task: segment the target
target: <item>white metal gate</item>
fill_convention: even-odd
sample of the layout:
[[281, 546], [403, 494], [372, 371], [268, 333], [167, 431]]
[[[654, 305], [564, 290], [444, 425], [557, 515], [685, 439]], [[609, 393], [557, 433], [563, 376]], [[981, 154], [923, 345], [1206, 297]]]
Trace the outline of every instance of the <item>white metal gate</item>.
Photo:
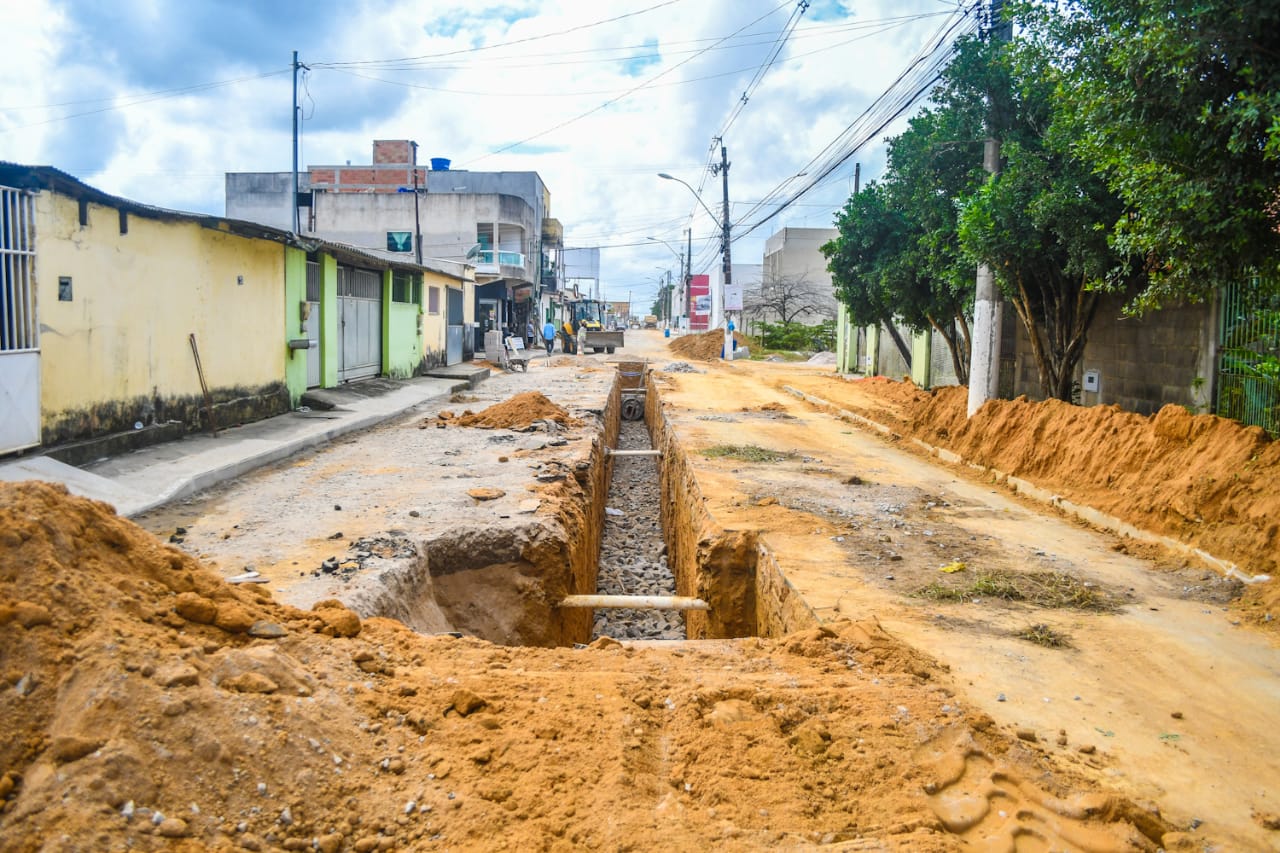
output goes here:
[[375, 376], [381, 373], [382, 337], [382, 275], [375, 271], [338, 266], [339, 327], [342, 340], [339, 365], [339, 382]]
[[311, 346], [307, 351], [307, 387], [311, 389], [322, 385], [321, 352], [319, 346], [319, 340], [322, 327], [320, 314], [321, 304], [321, 270], [318, 262], [308, 261], [306, 265], [306, 301], [309, 307], [306, 321], [303, 325], [305, 335], [311, 342]]
[[39, 332], [35, 275], [35, 228], [33, 198], [29, 191], [0, 187], [0, 454], [40, 444], [40, 379]]

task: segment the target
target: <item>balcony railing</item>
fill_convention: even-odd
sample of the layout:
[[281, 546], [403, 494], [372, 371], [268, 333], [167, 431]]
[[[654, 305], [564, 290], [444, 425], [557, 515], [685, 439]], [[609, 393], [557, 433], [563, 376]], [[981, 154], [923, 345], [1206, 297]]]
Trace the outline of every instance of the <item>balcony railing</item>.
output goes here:
[[524, 253], [488, 250], [480, 250], [475, 255], [475, 262], [478, 269], [485, 266], [492, 267], [499, 265], [506, 266], [525, 267], [525, 257]]

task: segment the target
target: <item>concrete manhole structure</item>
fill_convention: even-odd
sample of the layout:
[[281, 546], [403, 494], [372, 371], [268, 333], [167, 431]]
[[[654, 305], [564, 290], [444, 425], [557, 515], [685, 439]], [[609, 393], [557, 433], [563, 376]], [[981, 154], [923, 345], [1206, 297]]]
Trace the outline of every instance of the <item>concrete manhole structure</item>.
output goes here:
[[590, 439], [572, 445], [579, 449], [538, 477], [550, 492], [542, 510], [502, 525], [460, 526], [437, 533], [418, 545], [416, 557], [399, 560], [349, 589], [342, 599], [362, 616], [389, 616], [422, 633], [458, 632], [503, 645], [564, 646], [587, 643], [602, 635], [627, 640], [721, 639], [754, 636], [779, 636], [818, 624], [815, 616], [785, 579], [764, 541], [754, 531], [724, 529], [705, 507], [691, 463], [665, 413], [647, 364], [621, 361], [604, 404], [586, 421]]

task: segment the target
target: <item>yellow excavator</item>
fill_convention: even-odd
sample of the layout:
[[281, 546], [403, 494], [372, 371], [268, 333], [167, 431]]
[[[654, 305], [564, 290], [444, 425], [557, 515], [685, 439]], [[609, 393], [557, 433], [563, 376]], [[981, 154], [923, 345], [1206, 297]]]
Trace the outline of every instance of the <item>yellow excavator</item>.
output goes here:
[[598, 300], [584, 299], [566, 303], [566, 308], [572, 320], [574, 330], [585, 329], [584, 347], [596, 354], [603, 350], [612, 354], [615, 349], [624, 345], [624, 332], [620, 329], [609, 329], [605, 327], [606, 304]]

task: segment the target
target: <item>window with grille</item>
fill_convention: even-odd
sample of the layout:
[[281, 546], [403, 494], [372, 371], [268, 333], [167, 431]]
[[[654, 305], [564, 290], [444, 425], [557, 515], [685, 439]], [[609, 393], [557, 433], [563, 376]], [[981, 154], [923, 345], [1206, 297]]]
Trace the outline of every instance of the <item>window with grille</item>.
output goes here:
[[436, 286], [429, 286], [427, 291], [428, 295], [428, 302], [427, 309], [430, 314], [440, 314], [440, 288]]
[[34, 273], [35, 256], [34, 233], [34, 211], [31, 194], [23, 190], [0, 188], [0, 352], [37, 349], [39, 341]]
[[400, 303], [411, 303], [416, 302], [414, 295], [414, 277], [411, 273], [403, 271], [393, 271], [392, 278], [392, 301]]

